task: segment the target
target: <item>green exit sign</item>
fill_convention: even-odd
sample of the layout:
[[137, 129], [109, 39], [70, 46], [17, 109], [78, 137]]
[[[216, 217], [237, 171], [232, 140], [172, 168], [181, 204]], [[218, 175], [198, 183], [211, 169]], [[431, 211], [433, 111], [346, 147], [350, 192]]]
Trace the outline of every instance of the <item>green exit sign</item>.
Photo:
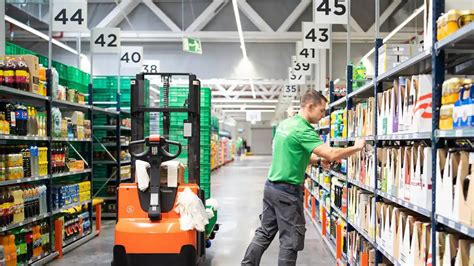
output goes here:
[[201, 42], [199, 39], [191, 38], [183, 38], [183, 51], [192, 53], [201, 54], [202, 54], [202, 47]]

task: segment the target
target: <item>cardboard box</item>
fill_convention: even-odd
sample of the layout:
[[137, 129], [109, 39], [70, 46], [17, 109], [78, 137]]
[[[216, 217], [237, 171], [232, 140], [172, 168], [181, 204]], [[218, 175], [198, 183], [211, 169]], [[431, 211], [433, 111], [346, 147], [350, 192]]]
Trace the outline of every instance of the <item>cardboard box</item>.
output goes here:
[[26, 63], [28, 67], [30, 76], [30, 81], [29, 79], [30, 85], [30, 90], [31, 92], [39, 94], [39, 81], [40, 83], [39, 74], [39, 61], [38, 57], [31, 55], [12, 55], [8, 57], [12, 57], [17, 58], [21, 56]]
[[432, 132], [432, 84], [431, 75], [418, 75], [418, 88], [415, 88], [417, 92], [416, 104], [414, 108], [413, 123], [416, 132]]
[[460, 222], [469, 226], [473, 226], [474, 224], [473, 215], [474, 217], [474, 182], [469, 182], [468, 178], [472, 169], [474, 169], [474, 153], [471, 153], [462, 151], [460, 154], [460, 160], [459, 165], [457, 171], [457, 175], [456, 182], [454, 190], [454, 195], [453, 210], [454, 218]]
[[438, 163], [437, 167], [436, 188], [436, 201], [437, 199], [436, 210], [437, 214], [439, 214], [445, 217], [453, 217], [454, 191], [453, 184], [457, 174], [460, 160], [460, 154], [455, 152], [451, 152], [447, 153], [444, 149], [438, 149]]
[[414, 163], [415, 169], [414, 174], [412, 177], [410, 187], [411, 194], [410, 199], [411, 203], [426, 209], [431, 210], [432, 187], [431, 180], [432, 173], [431, 160], [431, 147], [424, 147], [420, 145], [414, 150], [415, 154], [415, 159]]

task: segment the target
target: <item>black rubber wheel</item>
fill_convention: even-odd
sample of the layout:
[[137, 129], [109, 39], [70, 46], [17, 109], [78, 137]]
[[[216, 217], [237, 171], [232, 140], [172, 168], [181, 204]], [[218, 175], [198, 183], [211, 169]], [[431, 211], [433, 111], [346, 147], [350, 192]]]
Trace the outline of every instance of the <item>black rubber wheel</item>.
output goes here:
[[216, 233], [214, 231], [212, 232], [211, 233], [209, 237], [209, 239], [213, 240], [215, 237]]
[[127, 262], [126, 251], [124, 247], [125, 246], [114, 246], [113, 251], [113, 259], [111, 263], [111, 266], [127, 266], [128, 264]]
[[216, 232], [220, 230], [219, 229], [220, 225], [219, 224], [215, 224], [214, 228], [214, 232], [215, 230]]

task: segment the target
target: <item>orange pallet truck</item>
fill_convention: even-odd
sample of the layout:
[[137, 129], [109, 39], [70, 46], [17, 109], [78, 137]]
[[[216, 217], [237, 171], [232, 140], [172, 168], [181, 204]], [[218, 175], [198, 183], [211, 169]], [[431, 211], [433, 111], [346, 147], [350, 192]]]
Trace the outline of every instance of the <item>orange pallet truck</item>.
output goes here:
[[[180, 216], [175, 210], [177, 195], [186, 188], [190, 188], [204, 203], [204, 191], [199, 188], [200, 178], [200, 83], [193, 74], [167, 73], [140, 73], [132, 83], [131, 94], [132, 140], [129, 145], [133, 163], [138, 159], [148, 162], [150, 166], [150, 185], [144, 192], [138, 188], [137, 179], [132, 183], [121, 183], [118, 189], [118, 218], [115, 230], [115, 239], [112, 266], [139, 265], [201, 265], [205, 258], [205, 233], [194, 230], [184, 231], [180, 229]], [[170, 120], [170, 114], [175, 112], [188, 113], [188, 119], [184, 121], [184, 135], [188, 140], [188, 184], [178, 183], [178, 187], [170, 187], [160, 181], [160, 164], [178, 157], [181, 152], [181, 143], [169, 140]], [[186, 77], [189, 81], [189, 92], [188, 99], [184, 106], [174, 107], [168, 107], [168, 96], [172, 80], [174, 76]], [[161, 77], [162, 87], [163, 106], [157, 107], [147, 107], [148, 95], [145, 90], [145, 77], [150, 75]], [[163, 121], [163, 136], [144, 137], [144, 124], [145, 113], [162, 113]], [[173, 146], [178, 149], [174, 154], [170, 151]], [[132, 168], [132, 173], [134, 178], [136, 169]]]

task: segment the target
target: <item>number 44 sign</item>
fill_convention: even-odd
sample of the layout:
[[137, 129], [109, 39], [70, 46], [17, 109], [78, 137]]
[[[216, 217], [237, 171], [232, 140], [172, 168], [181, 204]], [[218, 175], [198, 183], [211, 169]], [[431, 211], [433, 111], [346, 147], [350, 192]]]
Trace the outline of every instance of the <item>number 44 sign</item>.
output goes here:
[[53, 18], [52, 31], [72, 32], [88, 32], [87, 23], [87, 4], [86, 0], [49, 0], [53, 2], [53, 10], [52, 14]]

